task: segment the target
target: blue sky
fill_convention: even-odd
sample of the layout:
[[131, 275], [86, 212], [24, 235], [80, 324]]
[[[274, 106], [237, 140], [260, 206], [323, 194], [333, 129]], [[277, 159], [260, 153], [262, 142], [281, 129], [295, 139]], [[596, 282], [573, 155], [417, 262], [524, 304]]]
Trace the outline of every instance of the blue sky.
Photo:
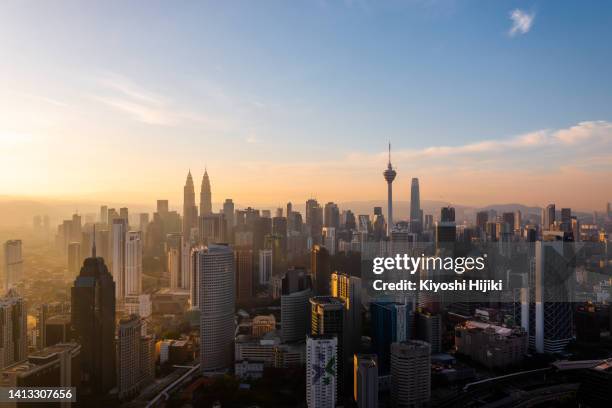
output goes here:
[[[139, 191], [147, 200], [158, 194], [178, 194], [188, 166], [198, 173], [207, 165], [222, 197], [244, 194], [259, 202], [301, 199], [311, 194], [329, 197], [351, 177], [351, 192], [337, 193], [338, 199], [378, 198], [387, 140], [391, 140], [407, 188], [411, 176], [430, 177], [431, 199], [443, 197], [450, 188], [442, 183], [444, 172], [461, 173], [467, 182], [479, 178], [479, 171], [506, 173], [509, 167], [554, 173], [578, 166], [594, 183], [588, 187], [604, 191], [606, 176], [612, 175], [606, 158], [612, 157], [609, 122], [612, 118], [612, 3], [601, 1], [354, 1], [174, 2], [46, 2], [10, 1], [0, 4], [0, 51], [4, 62], [0, 68], [0, 142], [7, 145], [2, 182], [11, 194], [25, 194], [24, 186], [40, 183], [39, 193], [51, 195]], [[556, 132], [599, 120], [597, 143], [550, 148], [545, 144], [518, 154], [499, 145], [534, 132]], [[502, 155], [497, 166], [472, 156], [444, 170], [430, 161], [412, 162], [414, 151], [467, 146], [484, 142], [502, 142], [483, 156]], [[516, 186], [511, 195], [501, 196], [490, 179], [482, 191], [462, 194], [451, 190], [454, 199], [474, 203], [524, 200], [534, 204], [567, 197], [534, 197]], [[114, 159], [115, 167], [82, 158], [83, 148]], [[607, 199], [603, 193], [575, 203], [583, 208]], [[24, 166], [19, 177], [5, 177], [8, 167]], [[265, 185], [267, 192], [245, 190], [242, 183]], [[584, 168], [594, 152], [599, 164]], [[308, 183], [313, 178], [324, 178], [323, 186]], [[480, 165], [466, 169], [466, 163], [475, 159]], [[541, 183], [556, 183], [555, 173]], [[25, 169], [25, 153], [33, 158]]]

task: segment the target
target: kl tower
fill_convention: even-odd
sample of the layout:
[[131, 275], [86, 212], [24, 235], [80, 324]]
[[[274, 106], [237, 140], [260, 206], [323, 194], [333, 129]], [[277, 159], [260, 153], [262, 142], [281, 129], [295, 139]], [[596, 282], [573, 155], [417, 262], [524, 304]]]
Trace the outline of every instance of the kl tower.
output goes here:
[[389, 157], [387, 169], [382, 173], [388, 185], [388, 209], [387, 232], [387, 236], [390, 236], [393, 226], [393, 214], [392, 191], [392, 184], [396, 176], [396, 172], [392, 167], [390, 154], [391, 146], [389, 142]]

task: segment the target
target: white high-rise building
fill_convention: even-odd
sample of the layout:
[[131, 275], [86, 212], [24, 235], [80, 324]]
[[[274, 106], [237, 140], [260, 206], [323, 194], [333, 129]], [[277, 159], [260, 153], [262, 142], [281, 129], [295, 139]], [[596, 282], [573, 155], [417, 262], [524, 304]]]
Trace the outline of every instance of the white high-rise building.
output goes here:
[[391, 395], [393, 406], [398, 407], [416, 407], [425, 406], [429, 403], [431, 395], [431, 349], [429, 343], [418, 340], [411, 340], [403, 342], [391, 344], [391, 376], [392, 380], [391, 389]]
[[338, 351], [338, 344], [337, 337], [333, 336], [308, 336], [306, 343], [306, 400], [309, 408], [331, 408], [335, 407], [337, 400], [338, 387], [337, 373]]
[[264, 250], [259, 250], [259, 285], [269, 285], [272, 275], [273, 259], [273, 251], [269, 249]]
[[200, 355], [201, 371], [206, 372], [224, 372], [233, 366], [232, 352], [235, 328], [234, 319], [236, 290], [235, 285], [235, 275], [234, 254], [230, 246], [214, 244], [194, 252], [195, 270], [198, 276], [199, 282], [198, 304], [200, 312]]
[[4, 245], [4, 273], [5, 279], [3, 287], [4, 290], [8, 290], [15, 286], [22, 278], [23, 269], [22, 246], [22, 240], [7, 240]]
[[139, 295], [142, 291], [142, 254], [143, 248], [142, 235], [140, 231], [129, 231], [126, 236], [125, 265], [125, 295]]
[[336, 227], [323, 227], [322, 230], [323, 240], [323, 244], [329, 251], [330, 255], [334, 255], [336, 252]]
[[127, 220], [120, 218], [114, 218], [112, 226], [112, 248], [111, 252], [112, 256], [112, 260], [111, 271], [116, 288], [116, 299], [122, 299], [125, 295], [125, 254], [126, 244], [125, 242], [127, 230]]
[[14, 289], [9, 289], [5, 296], [0, 299], [0, 369], [23, 360], [27, 358], [27, 311], [24, 304], [23, 299]]

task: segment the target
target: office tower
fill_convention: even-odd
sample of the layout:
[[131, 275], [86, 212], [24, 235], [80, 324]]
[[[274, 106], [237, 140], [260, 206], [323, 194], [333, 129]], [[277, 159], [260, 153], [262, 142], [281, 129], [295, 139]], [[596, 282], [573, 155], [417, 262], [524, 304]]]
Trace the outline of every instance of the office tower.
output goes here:
[[310, 258], [311, 262], [311, 272], [313, 283], [314, 283], [315, 293], [320, 296], [330, 295], [330, 286], [329, 288], [331, 274], [330, 255], [328, 250], [324, 246], [314, 245], [311, 250], [311, 254]]
[[178, 289], [182, 287], [182, 269], [181, 271], [182, 256], [181, 252], [182, 234], [172, 233], [174, 234], [168, 234], [166, 242], [167, 267], [170, 277], [170, 287], [173, 289]]
[[562, 208], [561, 211], [561, 222], [559, 226], [561, 231], [566, 232], [572, 232], [572, 217], [571, 208]]
[[224, 243], [227, 241], [227, 226], [225, 217], [223, 213], [218, 213], [216, 214], [210, 213], [207, 215], [198, 216], [198, 229], [199, 239], [203, 244]]
[[80, 242], [82, 235], [82, 221], [81, 216], [77, 214], [73, 214], [72, 219], [70, 225], [70, 241], [68, 242]]
[[420, 207], [420, 193], [419, 182], [418, 178], [412, 178], [411, 185], [410, 217], [410, 228], [411, 232], [418, 233], [422, 231], [423, 221], [423, 215], [422, 211]]
[[306, 223], [309, 228], [310, 235], [312, 239], [313, 244], [321, 244], [322, 242], [323, 211], [323, 209], [318, 203], [315, 199], [310, 199], [306, 201]]
[[128, 228], [126, 219], [122, 218], [115, 218], [112, 223], [112, 260], [111, 267], [113, 279], [116, 285], [116, 293], [117, 299], [122, 299], [125, 295], [125, 261], [126, 239], [126, 235]]
[[232, 199], [226, 199], [223, 205], [223, 213], [225, 217], [227, 232], [228, 241], [233, 243], [233, 232], [235, 224], [235, 213], [234, 215], [235, 208]]
[[289, 269], [281, 281], [281, 336], [283, 343], [292, 342], [303, 341], [310, 328], [308, 319], [310, 311], [310, 304], [309, 300], [312, 294], [310, 274], [309, 276], [304, 269], [297, 269]]
[[100, 208], [100, 211], [99, 222], [103, 224], [108, 224], [108, 206], [104, 205], [103, 204]]
[[230, 247], [226, 245], [210, 245], [194, 252], [195, 268], [199, 277], [200, 340], [200, 363], [202, 372], [221, 371], [229, 369], [232, 365], [232, 345], [234, 338], [235, 276], [234, 255]]
[[441, 210], [441, 220], [436, 226], [436, 243], [439, 248], [440, 243], [454, 243], [456, 239], [455, 209], [452, 207], [443, 207]]
[[289, 202], [286, 204], [286, 208], [287, 228], [288, 232], [291, 232], [295, 230], [295, 227], [293, 223], [293, 217], [292, 204], [293, 203]]
[[[110, 247], [111, 235], [108, 229], [100, 230], [96, 229], [95, 233], [91, 235], [94, 236], [97, 250], [97, 254], [101, 257], [105, 259], [111, 259], [111, 249]], [[87, 258], [91, 252], [83, 257], [83, 260]], [[92, 247], [89, 247], [90, 252], [91, 251]], [[82, 254], [84, 249], [82, 248]], [[93, 238], [92, 243], [93, 245]]]
[[476, 215], [476, 225], [481, 233], [485, 232], [487, 221], [488, 223], [488, 212], [486, 211], [478, 211]]
[[324, 226], [327, 227], [339, 228], [340, 224], [340, 213], [337, 204], [331, 202], [327, 202], [324, 208]]
[[85, 260], [79, 275], [75, 280], [71, 292], [71, 317], [75, 340], [82, 346], [81, 355], [82, 386], [80, 390], [82, 395], [103, 396], [115, 386], [116, 373], [115, 364], [115, 331], [115, 283], [104, 262], [103, 258], [96, 257], [95, 245], [91, 257]]
[[81, 261], [81, 244], [78, 242], [73, 242], [68, 245], [67, 261], [68, 273], [68, 277], [73, 280], [78, 274], [80, 269]]
[[26, 359], [27, 354], [27, 311], [23, 298], [11, 287], [0, 300], [0, 368], [3, 368]]
[[414, 314], [412, 308], [412, 304], [404, 304], [387, 301], [378, 301], [370, 303], [370, 311], [372, 331], [372, 348], [378, 357], [379, 372], [382, 374], [388, 374], [390, 367], [390, 347], [392, 343], [405, 341], [413, 337]]
[[560, 241], [536, 241], [535, 246], [535, 257], [530, 274], [530, 284], [531, 292], [528, 298], [531, 300], [529, 314], [530, 347], [539, 353], [561, 353], [572, 339], [572, 312], [571, 295], [573, 288], [572, 281], [575, 275], [575, 253], [573, 244]]
[[157, 200], [156, 211], [158, 214], [163, 215], [169, 212], [169, 204], [168, 200]]
[[184, 240], [191, 240], [191, 230], [197, 227], [197, 209], [195, 201], [195, 196], [194, 185], [191, 173], [189, 170], [184, 188], [183, 211], [183, 222], [182, 229]]
[[433, 228], [434, 224], [433, 219], [433, 215], [429, 214], [426, 214], [424, 217], [424, 228], [425, 230], [429, 230]]
[[261, 210], [261, 217], [264, 218], [271, 218], [271, 211], [266, 209], [267, 210]]
[[200, 197], [200, 214], [201, 216], [212, 214], [211, 190], [211, 186], [209, 177], [206, 168], [202, 179]]
[[430, 358], [431, 354], [430, 345], [425, 342], [417, 340], [409, 340], [404, 342], [393, 343], [391, 346], [391, 398], [394, 407], [417, 407], [426, 406], [429, 402], [431, 395], [431, 375]]
[[140, 231], [129, 231], [126, 235], [125, 243], [126, 247], [125, 252], [125, 295], [139, 295], [142, 291], [142, 254], [143, 248], [142, 235]]
[[119, 218], [124, 219], [129, 226], [129, 211], [127, 207], [121, 207], [119, 210]]
[[4, 284], [3, 286], [5, 290], [9, 290], [22, 280], [23, 276], [22, 240], [9, 240], [4, 243]]
[[88, 257], [91, 253], [92, 246], [93, 242], [93, 238], [94, 233], [88, 224], [88, 228], [82, 232], [82, 237], [80, 243], [80, 253], [77, 267], [75, 270], [75, 274], [71, 276], [71, 281], [77, 275], [83, 260]]
[[347, 340], [347, 325], [345, 301], [343, 299], [327, 296], [315, 296], [310, 299], [311, 311], [311, 336], [324, 335], [331, 335], [337, 337], [338, 358], [337, 362], [338, 384], [338, 391], [343, 394], [345, 381], [344, 376], [347, 373], [344, 370], [350, 358], [350, 354], [348, 354], [346, 344]]
[[116, 208], [109, 208], [107, 213], [107, 217], [108, 223], [111, 226], [114, 219], [119, 218], [119, 213], [114, 209]]
[[350, 230], [356, 230], [357, 228], [356, 218], [354, 213], [350, 210], [347, 210], [343, 212], [343, 213], [341, 222], [345, 229]]
[[118, 395], [119, 399], [122, 400], [138, 394], [140, 379], [141, 375], [140, 370], [140, 351], [141, 323], [140, 318], [136, 315], [131, 315], [130, 317], [120, 320], [119, 323], [117, 341], [117, 351], [118, 373], [117, 377]]
[[143, 234], [145, 233], [149, 223], [149, 213], [140, 213], [139, 218], [139, 229]]
[[387, 226], [386, 233], [389, 237], [393, 227], [393, 209], [392, 184], [396, 176], [396, 172], [393, 168], [391, 163], [390, 154], [391, 146], [389, 142], [389, 157], [387, 169], [384, 171], [383, 175], [388, 185], [388, 195], [387, 199], [388, 201], [387, 222]]
[[336, 251], [336, 228], [332, 227], [322, 227], [322, 242], [325, 247], [331, 255], [335, 255]]
[[288, 231], [287, 224], [287, 218], [281, 216], [279, 217], [274, 217], [272, 220], [272, 234], [281, 238], [281, 248], [282, 254], [285, 254], [287, 250], [287, 235]]
[[307, 337], [306, 344], [306, 398], [308, 408], [332, 408], [336, 406], [338, 393], [340, 389], [338, 380], [339, 376], [337, 365], [340, 354], [338, 350], [338, 342], [337, 337], [326, 335], [315, 335]]
[[246, 247], [236, 247], [234, 250], [235, 257], [236, 283], [236, 296], [237, 300], [242, 302], [251, 300], [253, 293], [253, 285], [254, 267], [253, 263], [254, 253], [253, 249]]
[[267, 249], [265, 250], [259, 250], [259, 285], [266, 285], [270, 284], [271, 279], [272, 275], [273, 261], [273, 254], [272, 250]]
[[416, 328], [416, 338], [427, 342], [430, 346], [432, 353], [440, 353], [442, 350], [442, 331], [443, 331], [441, 315], [430, 313], [426, 311], [420, 311], [415, 314]]
[[542, 210], [542, 229], [545, 230], [550, 230], [554, 224], [555, 220], [555, 204], [549, 204], [546, 208]]
[[378, 408], [378, 360], [376, 354], [356, 354], [354, 357], [354, 374], [353, 383], [354, 385], [353, 396], [358, 408]]
[[180, 269], [180, 289], [191, 289], [193, 284], [192, 280], [194, 277], [194, 265], [192, 257], [192, 248], [189, 243], [184, 241], [181, 236], [180, 252], [181, 256]]
[[346, 345], [351, 347], [348, 351], [351, 355], [359, 349], [361, 343], [362, 325], [361, 283], [361, 278], [352, 276], [345, 273], [333, 272], [331, 275], [331, 296], [340, 298], [344, 300], [345, 304], [347, 323], [347, 329], [350, 340]]

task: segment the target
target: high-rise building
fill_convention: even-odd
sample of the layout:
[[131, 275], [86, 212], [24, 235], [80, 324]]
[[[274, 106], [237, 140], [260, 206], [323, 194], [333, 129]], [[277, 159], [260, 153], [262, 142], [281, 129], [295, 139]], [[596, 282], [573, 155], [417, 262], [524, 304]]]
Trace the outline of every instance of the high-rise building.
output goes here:
[[142, 319], [137, 315], [133, 314], [128, 317], [120, 320], [118, 329], [117, 344], [117, 360], [118, 364], [117, 377], [118, 398], [122, 400], [132, 397], [138, 394], [140, 390], [154, 379], [154, 371], [155, 359], [154, 342], [153, 338], [142, 334]]
[[212, 214], [211, 190], [211, 186], [209, 177], [206, 168], [202, 179], [200, 197], [200, 215], [202, 216]]
[[192, 237], [192, 229], [197, 228], [197, 221], [198, 211], [196, 206], [194, 185], [192, 176], [189, 170], [184, 188], [183, 207], [183, 222], [182, 229], [184, 240], [190, 241]]
[[455, 207], [443, 207], [441, 210], [441, 215], [440, 222], [437, 223], [436, 228], [436, 244], [440, 247], [440, 244], [449, 243], [454, 243], [456, 240]]
[[440, 353], [442, 350], [442, 335], [443, 329], [441, 315], [432, 313], [423, 310], [416, 313], [415, 316], [416, 336], [415, 337], [428, 343], [432, 353]]
[[12, 287], [0, 300], [0, 369], [25, 359], [27, 355], [27, 311], [23, 299]]
[[550, 230], [554, 224], [556, 215], [555, 204], [549, 204], [546, 208], [542, 210], [542, 229], [545, 230]]
[[346, 307], [344, 299], [327, 296], [315, 296], [310, 299], [311, 311], [311, 336], [324, 335], [331, 335], [337, 337], [338, 357], [338, 389], [340, 393], [343, 393], [345, 381], [344, 376], [346, 374], [345, 368], [351, 357], [347, 352], [346, 341], [347, 343], [347, 330]]
[[315, 335], [313, 336], [308, 336], [306, 342], [306, 399], [308, 408], [335, 408], [338, 397], [339, 388], [337, 364], [340, 354], [338, 351], [338, 341], [336, 336], [324, 335]]
[[100, 208], [100, 211], [99, 222], [103, 224], [108, 224], [108, 206], [104, 205], [103, 204]]
[[112, 276], [116, 286], [116, 293], [117, 299], [122, 299], [125, 295], [125, 260], [126, 240], [126, 236], [128, 229], [127, 221], [123, 218], [115, 218], [112, 223], [112, 262], [111, 264]]
[[227, 239], [227, 225], [224, 213], [210, 213], [206, 215], [202, 215], [198, 217], [198, 229], [199, 239], [201, 243], [205, 244], [222, 243], [226, 243]]
[[235, 213], [234, 215], [235, 208], [232, 199], [226, 199], [223, 205], [223, 213], [225, 217], [227, 230], [227, 236], [228, 242], [233, 242], [233, 232], [235, 224]]
[[395, 178], [397, 173], [393, 168], [391, 162], [391, 146], [389, 142], [389, 156], [387, 169], [382, 173], [388, 185], [388, 195], [387, 199], [388, 203], [387, 220], [387, 227], [386, 232], [389, 237], [393, 228], [393, 205], [392, 188], [392, 184]]
[[69, 279], [74, 279], [78, 274], [80, 269], [81, 261], [81, 244], [78, 242], [73, 242], [68, 245], [67, 257], [68, 275]]
[[361, 282], [361, 278], [352, 276], [345, 273], [333, 272], [331, 275], [331, 296], [340, 298], [344, 300], [345, 304], [347, 323], [347, 329], [349, 341], [347, 341], [348, 353], [351, 355], [358, 350], [361, 342], [362, 326]]
[[195, 269], [199, 277], [200, 339], [200, 355], [201, 371], [206, 372], [224, 371], [232, 367], [232, 345], [234, 338], [235, 281], [234, 253], [228, 245], [210, 245], [194, 252]]
[[116, 360], [111, 357], [115, 355], [115, 283], [104, 262], [103, 258], [96, 258], [95, 245], [91, 257], [86, 259], [79, 275], [74, 282], [71, 292], [71, 301], [72, 325], [75, 338], [82, 347], [81, 352], [81, 369], [82, 377], [80, 393], [83, 395], [100, 396], [104, 395], [115, 386], [116, 372], [115, 366]]
[[309, 276], [304, 269], [291, 268], [287, 272], [281, 281], [281, 337], [283, 342], [291, 342], [304, 341], [306, 335], [310, 330], [309, 322], [310, 304], [309, 300], [312, 294], [310, 274]]
[[431, 395], [431, 369], [430, 365], [431, 355], [430, 345], [424, 341], [414, 340], [409, 340], [404, 342], [393, 343], [391, 346], [391, 398], [394, 407], [420, 407], [425, 406], [429, 403]]
[[422, 231], [423, 223], [423, 214], [422, 210], [420, 206], [420, 197], [419, 178], [412, 178], [411, 185], [410, 217], [410, 228], [411, 232], [418, 233]]
[[388, 374], [390, 367], [390, 347], [392, 343], [405, 341], [413, 337], [414, 314], [412, 308], [412, 304], [405, 304], [386, 301], [377, 301], [370, 304], [370, 310], [372, 330], [372, 349], [378, 355], [379, 374]]
[[324, 208], [324, 227], [330, 227], [338, 229], [340, 226], [340, 214], [339, 210], [338, 205], [332, 202], [327, 202]]
[[354, 354], [353, 381], [354, 387], [353, 392], [353, 396], [358, 408], [378, 408], [378, 366], [376, 354]]
[[235, 256], [236, 284], [236, 297], [238, 301], [247, 301], [251, 299], [253, 294], [254, 256], [254, 251], [249, 247], [235, 247], [234, 252]]
[[561, 353], [572, 339], [572, 308], [571, 297], [573, 282], [575, 274], [575, 260], [574, 244], [561, 241], [535, 241], [535, 257], [530, 274], [530, 284], [531, 292], [529, 296], [530, 302], [529, 335], [530, 347], [539, 353]]
[[322, 296], [331, 294], [329, 285], [331, 276], [330, 253], [324, 246], [316, 245], [311, 250], [311, 264], [310, 266], [313, 284], [316, 294]]
[[125, 295], [139, 295], [142, 291], [142, 256], [143, 248], [142, 233], [139, 231], [129, 231], [126, 235], [125, 243], [126, 247], [125, 252]]
[[312, 239], [312, 244], [321, 244], [322, 242], [323, 211], [323, 208], [319, 204], [316, 199], [310, 199], [306, 201], [305, 211], [306, 219], [306, 223], [309, 228], [310, 235]]
[[270, 282], [272, 277], [273, 259], [273, 252], [271, 249], [259, 250], [259, 285], [268, 285]]
[[4, 243], [4, 274], [5, 278], [3, 286], [4, 290], [8, 290], [15, 286], [19, 282], [20, 282], [23, 276], [22, 240], [9, 240]]
[[488, 223], [488, 211], [478, 211], [476, 215], [476, 225], [478, 228], [481, 234], [485, 232], [487, 221]]
[[322, 227], [322, 242], [325, 247], [331, 255], [335, 255], [336, 251], [336, 228], [332, 227]]

